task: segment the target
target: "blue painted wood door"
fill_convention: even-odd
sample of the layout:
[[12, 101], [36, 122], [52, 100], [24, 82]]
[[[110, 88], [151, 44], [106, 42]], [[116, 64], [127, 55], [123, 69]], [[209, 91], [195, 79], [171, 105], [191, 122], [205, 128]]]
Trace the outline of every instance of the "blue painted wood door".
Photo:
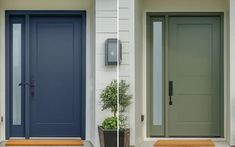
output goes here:
[[30, 83], [32, 84], [30, 90], [30, 137], [82, 137], [82, 122], [84, 118], [82, 112], [83, 105], [82, 104], [82, 89], [84, 88], [82, 84], [82, 19], [79, 17], [49, 17], [51, 16], [43, 17], [39, 16], [30, 18], [29, 43], [30, 41]]

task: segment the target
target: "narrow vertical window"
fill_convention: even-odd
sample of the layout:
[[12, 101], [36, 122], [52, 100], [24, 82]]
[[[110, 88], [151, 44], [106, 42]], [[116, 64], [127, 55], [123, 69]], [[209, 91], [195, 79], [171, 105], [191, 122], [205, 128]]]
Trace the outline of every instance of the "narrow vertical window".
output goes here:
[[153, 125], [162, 125], [163, 111], [162, 112], [163, 108], [163, 26], [162, 22], [153, 22]]
[[12, 39], [12, 95], [13, 99], [12, 100], [13, 106], [12, 111], [13, 115], [12, 121], [13, 125], [21, 125], [21, 95], [22, 97], [21, 90], [21, 86], [19, 86], [19, 83], [21, 83], [21, 52], [22, 44], [21, 46], [22, 38], [22, 28], [21, 24], [13, 24]]

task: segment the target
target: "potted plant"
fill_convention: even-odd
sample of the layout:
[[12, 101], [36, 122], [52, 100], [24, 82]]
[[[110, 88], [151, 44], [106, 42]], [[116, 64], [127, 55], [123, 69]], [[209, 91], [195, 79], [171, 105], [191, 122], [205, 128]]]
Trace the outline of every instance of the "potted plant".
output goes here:
[[[102, 110], [110, 110], [113, 114], [113, 116], [108, 117], [103, 121], [101, 126], [98, 126], [100, 145], [102, 147], [116, 147], [117, 145], [117, 134], [119, 134], [119, 147], [129, 147], [130, 137], [130, 130], [131, 129], [127, 128], [126, 122], [126, 118], [124, 114], [125, 110], [129, 106], [131, 102], [130, 101], [132, 98], [132, 96], [128, 94], [129, 84], [126, 84], [124, 80], [120, 81], [119, 85], [118, 85], [116, 80], [113, 80], [102, 92], [100, 96], [102, 105]], [[119, 111], [119, 115], [117, 117], [117, 115]], [[118, 103], [119, 105], [119, 110], [118, 107]]]

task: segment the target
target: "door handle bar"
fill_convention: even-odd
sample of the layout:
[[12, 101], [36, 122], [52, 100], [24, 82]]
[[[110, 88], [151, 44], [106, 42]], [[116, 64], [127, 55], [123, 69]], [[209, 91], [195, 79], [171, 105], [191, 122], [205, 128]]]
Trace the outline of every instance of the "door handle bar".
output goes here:
[[25, 82], [22, 82], [18, 84], [20, 85], [18, 86], [23, 86], [36, 87], [34, 86], [36, 85]]
[[35, 88], [35, 84], [34, 80], [30, 80], [32, 81], [30, 83], [26, 82], [23, 82], [19, 83], [19, 86], [29, 86], [30, 88], [31, 97], [32, 96], [34, 96], [34, 88], [35, 90], [34, 86]]
[[173, 81], [169, 81], [169, 105], [173, 105], [172, 97], [173, 95]]

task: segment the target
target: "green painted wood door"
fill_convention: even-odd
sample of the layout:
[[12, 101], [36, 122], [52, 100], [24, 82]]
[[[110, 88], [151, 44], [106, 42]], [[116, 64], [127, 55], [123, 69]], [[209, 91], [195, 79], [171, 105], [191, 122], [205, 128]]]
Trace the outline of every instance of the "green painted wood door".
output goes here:
[[168, 76], [169, 81], [173, 81], [173, 98], [172, 96], [173, 105], [169, 105], [169, 96], [167, 101], [168, 109], [168, 128], [167, 132], [168, 136], [180, 136], [203, 137], [207, 137], [220, 136], [221, 126], [220, 121], [221, 117], [220, 92], [221, 81], [220, 68], [222, 63], [221, 58], [221, 17], [169, 17], [168, 58]]

